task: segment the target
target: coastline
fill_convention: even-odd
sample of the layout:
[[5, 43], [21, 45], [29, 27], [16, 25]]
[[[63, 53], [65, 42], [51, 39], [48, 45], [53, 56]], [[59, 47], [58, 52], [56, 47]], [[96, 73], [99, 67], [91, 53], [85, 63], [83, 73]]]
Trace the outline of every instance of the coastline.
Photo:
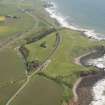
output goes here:
[[[103, 93], [102, 93], [105, 89], [103, 88], [104, 87], [103, 81], [105, 84], [105, 71], [103, 67], [103, 69], [99, 68], [98, 68], [94, 71], [89, 72], [85, 73], [82, 73], [80, 77], [76, 82], [74, 85], [73, 90], [73, 92], [74, 96], [73, 101], [70, 102], [69, 105], [103, 105], [101, 104], [105, 102], [105, 97], [102, 96]], [[95, 50], [94, 50], [87, 53], [79, 57], [75, 58], [74, 62], [79, 65], [88, 67], [91, 65], [85, 65], [87, 64], [83, 63], [93, 56], [93, 58], [97, 58], [98, 57], [103, 56], [104, 52], [100, 55], [99, 51], [100, 52], [102, 51], [99, 49]], [[97, 93], [95, 96], [94, 92], [98, 92]], [[100, 91], [98, 90], [101, 89]], [[96, 95], [98, 94], [99, 96]], [[102, 88], [102, 84], [103, 86]]]
[[102, 37], [96, 36], [101, 34], [95, 32], [94, 30], [81, 28], [81, 27], [74, 25], [71, 24], [66, 21], [66, 17], [61, 14], [60, 13], [60, 12], [56, 10], [57, 8], [56, 4], [53, 2], [52, 1], [48, 2], [45, 0], [46, 1], [46, 5], [44, 6], [45, 10], [49, 15], [51, 18], [56, 20], [61, 27], [63, 27], [76, 31], [82, 32], [84, 36], [85, 36], [92, 39], [99, 40], [97, 41], [105, 40], [105, 36], [104, 38]]
[[[102, 80], [103, 80], [104, 76], [105, 76], [105, 72], [100, 69], [101, 70], [97, 69], [99, 70], [94, 74], [88, 73], [90, 74], [79, 78], [74, 85], [73, 91], [74, 95], [74, 97], [72, 101], [71, 99], [69, 105], [97, 105], [93, 103], [94, 99], [93, 101], [94, 98], [93, 91], [95, 85]], [[91, 30], [79, 28], [69, 24], [61, 14], [57, 14], [55, 8], [56, 10], [56, 6], [52, 1], [51, 3], [53, 4], [47, 7], [45, 7], [46, 12], [48, 13], [51, 18], [56, 20], [61, 27], [67, 28], [72, 30], [81, 32], [82, 34], [83, 35], [91, 39], [94, 39], [99, 41], [104, 40], [105, 40], [105, 38], [98, 37], [93, 30]], [[96, 53], [97, 53], [95, 49], [94, 51], [90, 52], [87, 53], [79, 57], [74, 60], [75, 63], [83, 66], [88, 66], [83, 63], [85, 61], [83, 60], [84, 61], [80, 60], [83, 59], [86, 57], [87, 59], [87, 55], [90, 59], [91, 55], [92, 55]], [[98, 56], [95, 57], [96, 59]], [[87, 85], [86, 83], [87, 80]], [[100, 54], [99, 56], [100, 57]], [[86, 62], [86, 59], [85, 60]], [[85, 93], [87, 94], [84, 94]]]
[[[101, 103], [99, 104], [95, 104], [96, 103], [100, 100], [94, 100], [94, 96], [93, 89], [92, 91], [93, 88], [97, 83], [98, 82], [103, 79], [105, 78], [105, 71], [100, 71], [102, 72], [98, 71], [97, 73], [93, 75], [93, 73], [91, 76], [91, 74], [87, 76], [83, 77], [83, 78], [78, 86], [76, 91], [78, 95], [78, 97], [79, 97], [77, 102], [78, 104], [79, 105], [101, 105]], [[94, 103], [92, 102], [94, 101]]]

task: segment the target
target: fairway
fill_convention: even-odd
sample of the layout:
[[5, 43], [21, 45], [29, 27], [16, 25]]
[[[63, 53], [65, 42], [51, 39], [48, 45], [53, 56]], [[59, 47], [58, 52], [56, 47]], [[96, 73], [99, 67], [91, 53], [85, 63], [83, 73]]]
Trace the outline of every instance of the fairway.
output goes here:
[[43, 77], [36, 76], [34, 77], [33, 77], [29, 84], [25, 87], [23, 91], [16, 97], [17, 98], [12, 101], [10, 105], [31, 105], [29, 104], [34, 105], [61, 105], [62, 95], [62, 88], [60, 88], [60, 86], [54, 82]]

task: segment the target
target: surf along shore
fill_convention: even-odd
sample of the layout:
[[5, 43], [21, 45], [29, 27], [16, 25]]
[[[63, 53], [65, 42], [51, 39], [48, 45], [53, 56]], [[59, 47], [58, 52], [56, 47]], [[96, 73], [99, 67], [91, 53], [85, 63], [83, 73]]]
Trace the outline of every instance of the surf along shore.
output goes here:
[[[87, 72], [81, 72], [80, 78], [77, 80], [73, 87], [73, 91], [74, 97], [71, 101], [71, 98], [70, 101], [69, 105], [92, 105], [91, 103], [94, 97], [93, 98], [93, 94], [92, 90], [95, 84], [99, 81], [103, 79], [104, 79], [105, 73], [104, 69], [102, 69], [96, 68], [95, 71], [91, 71], [86, 73]], [[73, 30], [81, 32], [82, 34], [83, 35], [93, 39], [100, 40], [98, 41], [103, 40], [105, 39], [102, 39], [98, 38], [94, 35], [90, 31], [82, 29], [78, 29], [75, 27], [69, 25], [62, 17], [58, 16], [55, 16], [57, 15], [53, 13], [55, 12], [51, 10], [54, 8], [56, 8], [54, 4], [52, 3], [50, 4], [45, 4], [44, 7], [45, 5], [45, 10], [49, 13], [50, 17], [56, 20], [58, 22], [56, 23], [62, 26], [60, 27], [63, 27]], [[79, 65], [80, 65], [84, 66], [89, 67], [89, 65], [87, 63], [88, 60], [93, 58], [93, 59], [101, 57], [105, 54], [105, 49], [102, 45], [101, 47], [97, 48], [94, 50], [92, 50], [92, 51], [80, 56], [80, 57], [75, 58], [74, 62]]]
[[[102, 69], [98, 68], [97, 67], [95, 71], [87, 72], [88, 73], [84, 72], [84, 73], [82, 72], [79, 79], [78, 79], [74, 85], [73, 89], [74, 99], [72, 100], [70, 100], [70, 104], [68, 105], [95, 105], [91, 103], [94, 99], [93, 92], [93, 88], [97, 82], [101, 81], [101, 80], [105, 79], [105, 73], [104, 68]], [[92, 58], [95, 59], [100, 57], [104, 55], [105, 53], [105, 48], [101, 46], [101, 47], [98, 48], [79, 57], [77, 57], [74, 61], [76, 64], [88, 67], [90, 66], [88, 64], [87, 61]]]

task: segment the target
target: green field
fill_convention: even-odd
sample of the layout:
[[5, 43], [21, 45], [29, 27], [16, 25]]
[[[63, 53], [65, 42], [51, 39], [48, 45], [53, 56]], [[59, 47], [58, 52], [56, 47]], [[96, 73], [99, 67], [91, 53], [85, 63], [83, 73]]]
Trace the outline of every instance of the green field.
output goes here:
[[[3, 82], [1, 86], [0, 84], [0, 105], [5, 105], [6, 103], [15, 93], [21, 86], [24, 82], [25, 80], [24, 79], [26, 78], [21, 79], [23, 80], [18, 80], [14, 82], [10, 82], [12, 83], [8, 82], [3, 84]], [[15, 77], [15, 79], [16, 79], [16, 78]]]
[[[50, 35], [49, 35], [42, 39], [34, 43], [26, 45], [25, 47], [29, 50], [29, 54], [28, 61], [32, 61], [36, 59], [40, 61], [44, 61], [46, 58], [50, 53], [53, 49], [55, 45], [56, 41], [56, 37], [55, 33]], [[42, 44], [45, 43], [46, 44], [46, 48], [42, 47], [41, 48], [41, 44]]]
[[10, 105], [59, 105], [61, 104], [62, 96], [62, 88], [57, 84], [53, 81], [47, 79], [43, 77], [42, 77], [37, 76], [33, 77], [29, 84], [27, 86], [16, 98]]
[[0, 51], [0, 105], [6, 102], [6, 100], [10, 98], [21, 85], [22, 84], [21, 81], [23, 81], [26, 77], [25, 78], [25, 73], [26, 69], [24, 64], [22, 60], [19, 56], [15, 50], [11, 49], [6, 49], [2, 51]]
[[0, 83], [5, 82], [14, 81], [18, 79], [21, 79], [24, 75], [25, 77], [25, 66], [21, 58], [21, 56], [20, 58], [18, 54], [17, 56], [17, 52], [15, 50], [11, 49], [6, 49], [0, 52], [0, 73], [1, 71], [0, 76]]

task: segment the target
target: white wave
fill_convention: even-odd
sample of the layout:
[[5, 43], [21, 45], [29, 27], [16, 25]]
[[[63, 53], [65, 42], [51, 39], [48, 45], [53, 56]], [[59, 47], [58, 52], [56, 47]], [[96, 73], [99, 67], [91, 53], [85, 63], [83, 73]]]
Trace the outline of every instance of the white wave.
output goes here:
[[92, 105], [105, 105], [105, 79], [102, 80], [96, 83], [92, 90], [93, 90], [93, 98], [94, 96], [93, 101], [89, 104]]
[[105, 40], [105, 37], [100, 37], [102, 36], [98, 34], [100, 33], [97, 33], [93, 30], [80, 28], [79, 26], [72, 25], [66, 21], [66, 18], [57, 11], [57, 7], [55, 3], [53, 2], [49, 2], [54, 5], [52, 6], [54, 7], [49, 7], [44, 9], [49, 13], [50, 17], [56, 19], [62, 27], [64, 27], [69, 28], [73, 30], [80, 31], [84, 32], [84, 36], [85, 35], [90, 38], [92, 38], [98, 40]]
[[105, 69], [105, 53], [104, 56], [101, 57], [96, 59], [92, 59], [88, 60], [87, 64], [88, 63], [90, 65], [92, 65], [96, 67], [101, 69]]

